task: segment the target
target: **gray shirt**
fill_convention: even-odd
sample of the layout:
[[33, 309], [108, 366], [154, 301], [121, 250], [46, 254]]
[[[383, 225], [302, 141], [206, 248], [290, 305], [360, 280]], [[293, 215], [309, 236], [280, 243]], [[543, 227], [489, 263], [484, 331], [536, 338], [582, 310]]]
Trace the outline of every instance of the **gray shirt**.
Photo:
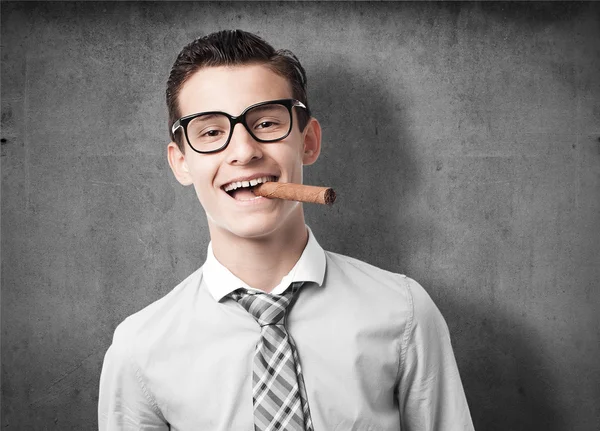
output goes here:
[[[301, 363], [315, 431], [354, 430], [469, 431], [473, 427], [444, 319], [424, 289], [412, 279], [374, 267], [358, 260], [322, 250], [309, 229], [309, 241], [299, 261], [272, 293], [282, 293], [292, 281], [306, 281], [289, 313], [286, 326], [296, 345]], [[247, 431], [253, 429], [252, 370], [254, 349], [260, 336], [260, 329], [255, 319], [226, 294], [241, 287], [250, 288], [216, 260], [209, 245], [206, 263], [164, 297], [128, 318], [116, 328], [113, 342], [106, 354], [100, 382], [99, 430], [198, 430]]]

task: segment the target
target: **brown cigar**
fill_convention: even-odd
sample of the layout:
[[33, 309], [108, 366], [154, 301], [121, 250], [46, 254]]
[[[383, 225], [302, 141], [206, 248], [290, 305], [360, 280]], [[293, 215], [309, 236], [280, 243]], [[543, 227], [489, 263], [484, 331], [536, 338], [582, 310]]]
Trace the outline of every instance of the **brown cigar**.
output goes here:
[[253, 189], [254, 194], [258, 196], [311, 203], [325, 204], [329, 205], [333, 204], [336, 198], [336, 194], [332, 188], [324, 187], [311, 186], [293, 183], [266, 182], [258, 185]]

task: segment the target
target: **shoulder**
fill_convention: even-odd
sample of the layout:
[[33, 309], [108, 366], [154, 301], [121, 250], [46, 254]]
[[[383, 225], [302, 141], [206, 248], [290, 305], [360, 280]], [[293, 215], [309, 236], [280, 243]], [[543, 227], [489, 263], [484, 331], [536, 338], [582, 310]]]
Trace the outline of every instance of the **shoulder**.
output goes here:
[[330, 252], [326, 252], [327, 263], [326, 278], [329, 282], [326, 289], [332, 287], [337, 297], [352, 298], [361, 304], [362, 310], [366, 307], [372, 310], [371, 317], [376, 320], [381, 318], [391, 320], [399, 316], [402, 321], [406, 323], [403, 329], [405, 344], [411, 339], [421, 344], [439, 343], [439, 339], [449, 343], [449, 333], [447, 323], [436, 305], [424, 287], [413, 279], [403, 274], [388, 271], [354, 258]]
[[[363, 293], [365, 297], [374, 298], [380, 298], [384, 301], [391, 301], [391, 304], [397, 304], [400, 300], [416, 319], [438, 319], [442, 316], [426, 290], [421, 284], [407, 275], [386, 270], [355, 258], [328, 251], [326, 251], [327, 267], [327, 278], [335, 284], [340, 284], [351, 287], [353, 292]], [[345, 292], [350, 292], [347, 288]]]
[[424, 289], [413, 279], [403, 274], [386, 270], [355, 258], [332, 252], [326, 250], [327, 270], [327, 275], [335, 279], [342, 279], [354, 286], [365, 286], [372, 290], [376, 288], [379, 292], [390, 291], [389, 293], [393, 293], [412, 296], [412, 291], [420, 291]]
[[164, 296], [128, 317], [117, 326], [113, 339], [113, 346], [131, 348], [132, 345], [151, 344], [160, 338], [168, 327], [179, 317], [184, 308], [188, 307], [193, 299], [197, 295], [202, 279], [202, 266], [186, 278]]

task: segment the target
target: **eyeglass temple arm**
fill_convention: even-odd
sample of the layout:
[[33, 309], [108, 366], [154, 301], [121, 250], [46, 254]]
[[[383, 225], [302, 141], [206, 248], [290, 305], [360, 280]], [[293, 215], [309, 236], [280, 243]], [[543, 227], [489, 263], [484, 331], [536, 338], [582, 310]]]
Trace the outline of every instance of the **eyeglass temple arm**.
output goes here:
[[174, 136], [176, 130], [181, 127], [181, 123], [180, 119], [179, 119], [175, 121], [175, 122], [172, 126], [172, 127], [171, 131]]
[[303, 103], [297, 100], [295, 100], [293, 106], [296, 107], [296, 106], [299, 107], [306, 109], [308, 109]]

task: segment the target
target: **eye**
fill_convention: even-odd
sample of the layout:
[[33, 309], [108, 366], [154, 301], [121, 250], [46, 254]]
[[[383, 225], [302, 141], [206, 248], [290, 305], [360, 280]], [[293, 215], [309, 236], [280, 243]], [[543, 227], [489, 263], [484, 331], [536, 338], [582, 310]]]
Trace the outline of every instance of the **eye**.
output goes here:
[[188, 134], [189, 138], [212, 142], [221, 138], [228, 133], [229, 121], [225, 116], [217, 114], [205, 114], [192, 119], [187, 127]]
[[267, 121], [263, 121], [257, 124], [256, 128], [259, 129], [264, 129], [272, 127], [278, 125], [276, 124], [279, 124], [274, 121], [270, 121], [266, 120]]
[[200, 136], [217, 137], [220, 133], [224, 133], [222, 131], [214, 129], [206, 131]]
[[204, 139], [217, 138], [221, 136], [225, 133], [222, 129], [218, 128], [204, 128], [204, 129], [196, 131], [195, 136], [200, 139]]

